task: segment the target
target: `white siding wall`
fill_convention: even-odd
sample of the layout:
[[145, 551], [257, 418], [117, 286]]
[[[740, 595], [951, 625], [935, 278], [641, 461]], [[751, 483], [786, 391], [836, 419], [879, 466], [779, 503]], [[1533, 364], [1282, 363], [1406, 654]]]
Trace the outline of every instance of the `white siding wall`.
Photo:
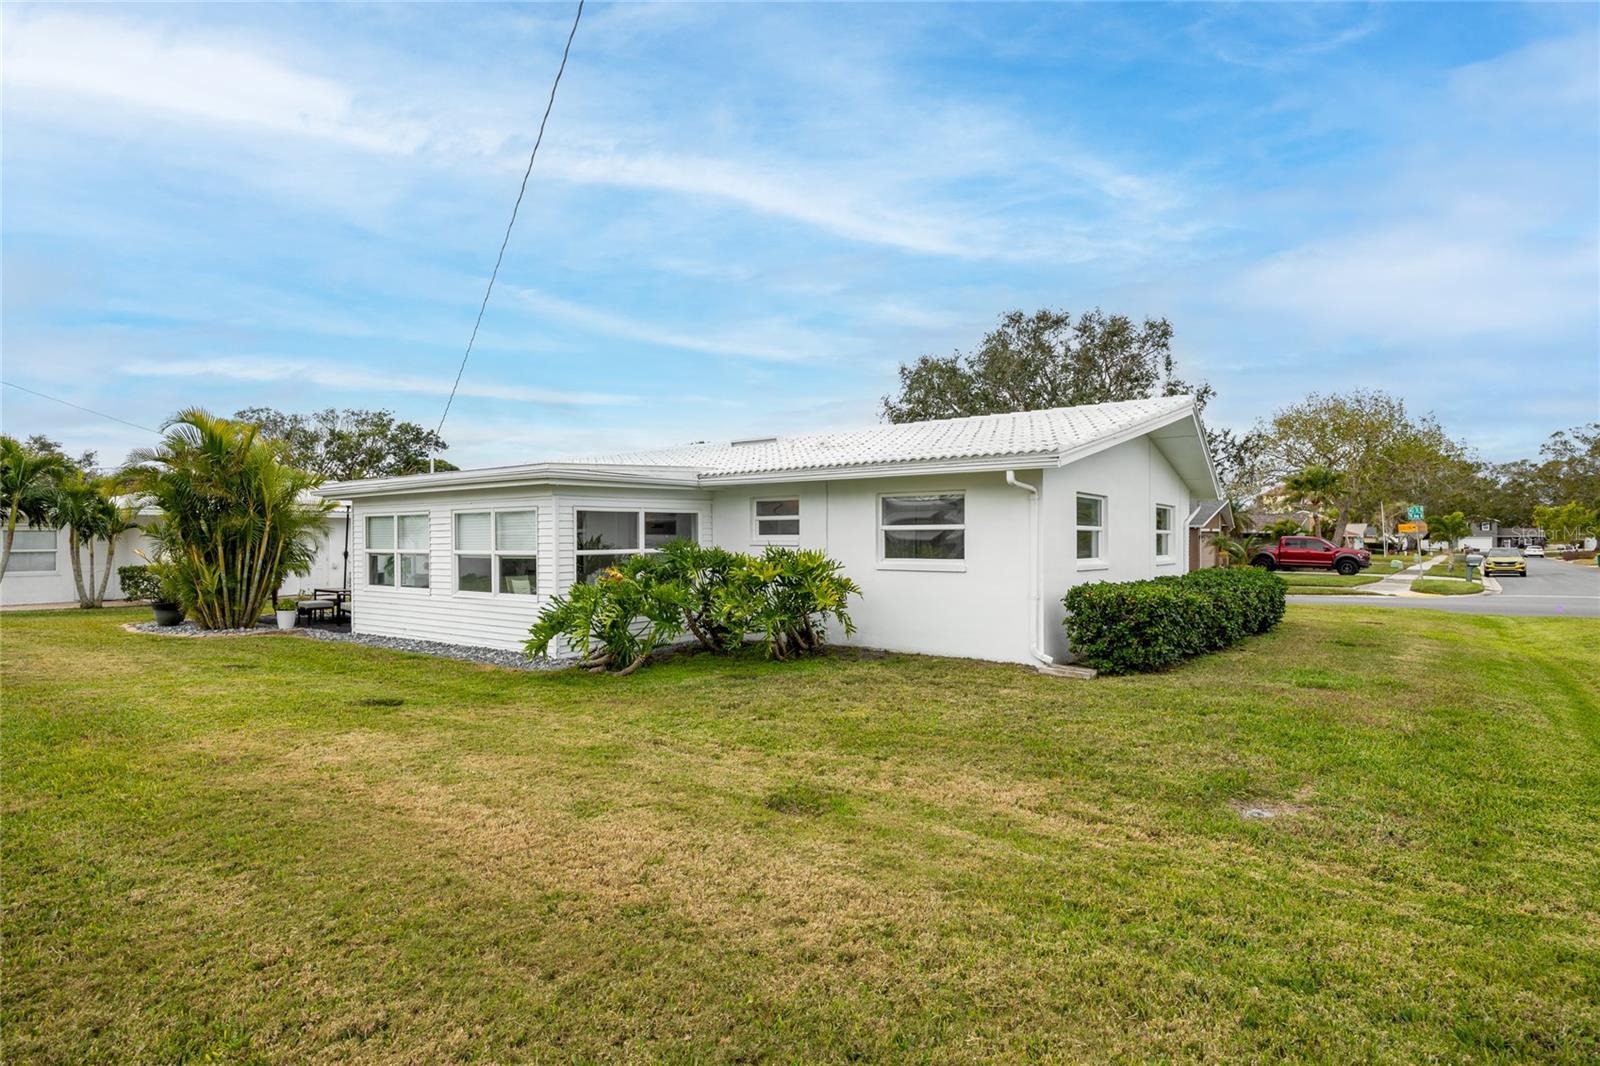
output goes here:
[[[1067, 653], [1061, 599], [1070, 586], [1089, 581], [1126, 581], [1187, 572], [1188, 537], [1184, 522], [1193, 507], [1193, 498], [1166, 458], [1148, 437], [1139, 438], [1063, 467], [1046, 470], [1043, 500], [1043, 583], [1046, 653], [1059, 658]], [[1102, 552], [1103, 566], [1080, 564], [1076, 557], [1076, 497], [1079, 492], [1106, 498]], [[1170, 504], [1176, 513], [1171, 562], [1158, 562], [1155, 553], [1155, 505]]]
[[[801, 546], [823, 550], [843, 564], [844, 572], [861, 586], [864, 596], [852, 601], [851, 614], [859, 629], [848, 642], [835, 626], [831, 641], [909, 652], [1026, 662], [1031, 638], [1029, 615], [1028, 494], [1006, 484], [1002, 472], [963, 475], [852, 480], [720, 490], [714, 496], [716, 543], [732, 550], [753, 551], [751, 519], [754, 498], [780, 497], [797, 489], [801, 498]], [[880, 561], [879, 498], [884, 493], [919, 493], [963, 491], [966, 521], [964, 568], [958, 570], [889, 568]]]
[[[352, 628], [354, 632], [520, 650], [537, 615], [550, 596], [567, 590], [576, 579], [575, 513], [579, 508], [699, 511], [702, 542], [709, 543], [711, 508], [705, 495], [665, 491], [619, 492], [534, 488], [481, 489], [358, 500], [355, 504], [351, 554]], [[538, 515], [537, 596], [455, 591], [452, 515], [458, 511], [537, 509]], [[424, 589], [367, 586], [366, 516], [417, 513], [430, 515], [430, 588]]]

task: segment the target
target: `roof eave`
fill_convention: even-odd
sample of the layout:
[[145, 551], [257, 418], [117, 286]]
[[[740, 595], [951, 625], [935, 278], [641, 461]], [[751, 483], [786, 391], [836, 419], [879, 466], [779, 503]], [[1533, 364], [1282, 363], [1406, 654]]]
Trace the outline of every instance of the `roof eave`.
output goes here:
[[948, 474], [1003, 471], [1009, 469], [1031, 469], [1055, 465], [1058, 453], [1053, 451], [956, 459], [917, 460], [804, 468], [800, 469], [703, 475], [699, 483], [710, 487], [909, 476], [935, 476]]
[[693, 488], [698, 486], [698, 470], [686, 467], [636, 467], [582, 464], [542, 463], [511, 467], [501, 467], [330, 483], [322, 491], [349, 499], [437, 492], [450, 492], [481, 488], [538, 484], [584, 486]]

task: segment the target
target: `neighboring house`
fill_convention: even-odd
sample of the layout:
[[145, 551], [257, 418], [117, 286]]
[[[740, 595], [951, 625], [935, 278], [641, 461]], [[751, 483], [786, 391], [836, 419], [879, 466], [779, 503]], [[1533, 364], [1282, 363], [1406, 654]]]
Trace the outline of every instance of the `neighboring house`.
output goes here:
[[1188, 570], [1216, 567], [1221, 563], [1212, 538], [1221, 534], [1231, 533], [1236, 527], [1236, 521], [1230, 502], [1219, 499], [1202, 499], [1197, 501], [1188, 518], [1187, 524], [1189, 545], [1188, 554]]
[[[19, 522], [10, 562], [0, 585], [0, 605], [23, 605], [76, 602], [78, 598], [72, 572], [67, 530], [50, 528], [33, 529]], [[311, 575], [289, 579], [282, 592], [288, 594], [320, 587], [346, 587], [347, 504], [328, 515], [328, 533], [319, 550]], [[143, 530], [160, 516], [159, 508], [141, 508], [134, 519], [138, 528], [124, 532], [117, 539], [106, 596], [108, 602], [124, 599], [116, 570], [123, 566], [145, 564], [154, 552], [153, 544]], [[106, 545], [102, 540], [95, 543], [97, 576], [104, 565]], [[85, 584], [88, 580], [86, 551], [80, 548]]]
[[1065, 655], [1061, 597], [1076, 582], [1144, 578], [1187, 570], [1189, 541], [1179, 523], [1199, 499], [1219, 492], [1191, 396], [906, 424], [785, 438], [759, 438], [587, 459], [329, 484], [325, 489], [353, 502], [354, 631], [516, 649], [548, 599], [626, 556], [684, 537], [745, 552], [771, 544], [816, 548], [839, 560], [864, 593], [849, 606], [858, 628], [850, 643], [895, 650], [1024, 662]]

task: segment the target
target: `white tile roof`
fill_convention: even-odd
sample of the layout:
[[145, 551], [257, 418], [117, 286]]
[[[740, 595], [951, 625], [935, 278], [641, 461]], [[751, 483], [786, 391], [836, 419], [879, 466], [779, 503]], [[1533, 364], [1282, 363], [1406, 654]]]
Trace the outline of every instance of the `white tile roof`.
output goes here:
[[1194, 398], [1188, 395], [913, 423], [875, 425], [860, 429], [733, 443], [700, 443], [649, 451], [593, 456], [577, 462], [616, 466], [640, 465], [696, 468], [706, 477], [729, 476], [920, 462], [1066, 453], [1191, 408]]

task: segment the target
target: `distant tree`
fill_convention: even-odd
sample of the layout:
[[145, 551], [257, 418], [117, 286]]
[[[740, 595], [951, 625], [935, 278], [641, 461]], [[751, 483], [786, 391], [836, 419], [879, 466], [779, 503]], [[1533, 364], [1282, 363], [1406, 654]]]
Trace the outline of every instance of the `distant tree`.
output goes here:
[[[134, 509], [120, 504], [115, 496], [116, 484], [109, 479], [92, 477], [75, 470], [61, 479], [54, 492], [53, 520], [67, 531], [69, 559], [80, 607], [90, 608], [102, 606], [115, 559], [116, 540], [124, 532], [134, 527]], [[106, 543], [105, 567], [101, 570], [97, 567], [96, 545], [100, 540]], [[87, 556], [87, 576], [83, 566]]]
[[[1285, 479], [1284, 487], [1286, 494], [1304, 506], [1312, 515], [1313, 533], [1323, 536], [1323, 524], [1330, 501], [1340, 497], [1344, 494], [1344, 475], [1323, 466], [1312, 466]], [[1333, 531], [1334, 538], [1342, 537], [1342, 523], [1340, 528]]]
[[[392, 411], [330, 408], [308, 414], [286, 413], [264, 406], [237, 411], [233, 421], [258, 426], [263, 436], [283, 444], [286, 463], [329, 480], [351, 480], [428, 472], [430, 459], [449, 447], [439, 434], [416, 423], [396, 419]], [[458, 468], [443, 459], [435, 459], [435, 470], [454, 470]]]
[[1458, 543], [1470, 534], [1470, 524], [1462, 512], [1458, 511], [1447, 514], [1440, 515], [1428, 520], [1428, 536], [1430, 540], [1444, 540], [1452, 553], [1455, 549]]
[[89, 475], [99, 467], [98, 454], [95, 450], [85, 450], [76, 457], [68, 456], [60, 443], [43, 434], [32, 434], [23, 443], [23, 447], [38, 454], [54, 456], [60, 459], [67, 468]]
[[19, 520], [25, 520], [31, 525], [44, 525], [49, 521], [53, 510], [55, 486], [67, 472], [67, 465], [61, 456], [24, 444], [9, 436], [0, 436], [0, 506], [4, 511], [4, 532], [0, 547], [0, 578], [6, 573], [15, 538], [15, 533]]
[[1372, 514], [1388, 499], [1428, 500], [1460, 472], [1461, 464], [1470, 462], [1465, 447], [1447, 436], [1432, 415], [1412, 416], [1401, 400], [1379, 391], [1357, 390], [1347, 394], [1311, 394], [1301, 402], [1282, 409], [1256, 428], [1263, 438], [1262, 474], [1279, 482], [1313, 467], [1324, 467], [1342, 476], [1341, 490], [1330, 501], [1337, 504], [1336, 530], [1342, 530], [1352, 513]]
[[1558, 506], [1539, 505], [1533, 509], [1533, 523], [1544, 532], [1548, 538], [1558, 543], [1572, 544], [1595, 532], [1600, 525], [1600, 511], [1576, 501]]
[[[899, 367], [899, 395], [883, 397], [882, 412], [886, 421], [898, 423], [1044, 409], [1193, 393], [1200, 411], [1215, 394], [1206, 383], [1191, 384], [1177, 377], [1171, 345], [1173, 330], [1167, 319], [1146, 319], [1137, 325], [1126, 315], [1107, 315], [1098, 308], [1077, 316], [1062, 310], [1040, 309], [1030, 315], [1019, 309], [1005, 313], [973, 352], [939, 356], [925, 355]], [[1252, 433], [1238, 436], [1227, 430], [1207, 428], [1207, 441], [1222, 484], [1232, 493], [1254, 467], [1260, 439]]]

